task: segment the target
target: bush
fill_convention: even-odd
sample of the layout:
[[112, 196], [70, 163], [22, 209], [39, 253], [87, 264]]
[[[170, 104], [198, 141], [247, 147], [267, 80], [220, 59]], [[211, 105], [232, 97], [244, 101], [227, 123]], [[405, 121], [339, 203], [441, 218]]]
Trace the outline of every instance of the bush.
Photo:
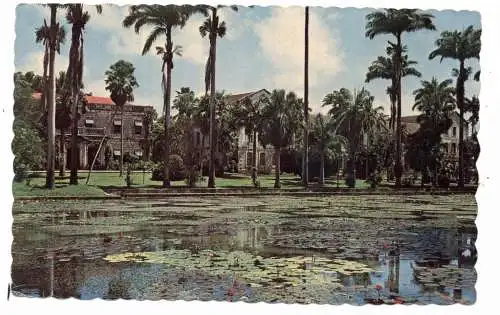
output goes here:
[[201, 179], [201, 175], [199, 170], [197, 169], [191, 168], [186, 171], [186, 175], [185, 182], [189, 187], [195, 187], [197, 182], [199, 182]]
[[131, 164], [127, 164], [127, 167], [125, 181], [128, 188], [132, 186], [133, 185], [133, 181], [131, 175], [132, 170], [132, 166]]
[[[174, 181], [183, 180], [186, 178], [186, 171], [183, 162], [182, 158], [178, 155], [171, 155], [170, 157], [169, 166], [170, 180]], [[152, 176], [152, 180], [158, 181], [162, 181], [164, 177], [163, 174], [163, 162], [159, 162], [153, 169]]]
[[450, 184], [450, 180], [451, 181], [449, 176], [442, 174], [441, 173], [438, 177], [438, 186], [444, 188], [448, 188]]
[[371, 188], [376, 188], [382, 181], [382, 177], [378, 171], [376, 171], [369, 174], [366, 180], [367, 183], [370, 184]]
[[354, 188], [355, 186], [356, 181], [354, 176], [353, 173], [350, 172], [349, 171], [345, 180], [345, 184], [350, 188]]
[[14, 173], [15, 173], [14, 177], [14, 181], [17, 182], [22, 182], [27, 179], [28, 179], [29, 175], [29, 169], [27, 166], [27, 165], [20, 163], [16, 163], [14, 166]]

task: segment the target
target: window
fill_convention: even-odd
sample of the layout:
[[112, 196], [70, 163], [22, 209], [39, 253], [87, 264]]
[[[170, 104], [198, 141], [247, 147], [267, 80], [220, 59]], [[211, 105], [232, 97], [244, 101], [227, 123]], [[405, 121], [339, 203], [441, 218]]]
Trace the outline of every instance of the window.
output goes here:
[[451, 152], [449, 153], [453, 154], [456, 154], [456, 145], [457, 144], [453, 143], [451, 145]]
[[116, 133], [121, 133], [121, 120], [114, 120], [113, 125], [113, 132]]
[[457, 131], [456, 133], [457, 130], [456, 129], [458, 128], [454, 127], [452, 129], [452, 136], [455, 137], [456, 137]]
[[113, 150], [113, 155], [114, 159], [119, 159], [120, 155], [121, 155], [121, 151], [119, 150], [115, 150], [114, 152]]
[[94, 120], [90, 119], [86, 119], [85, 122], [85, 127], [94, 127], [95, 123], [94, 124]]
[[136, 121], [134, 122], [135, 134], [142, 134], [142, 129], [143, 125], [142, 121]]
[[134, 152], [134, 156], [135, 155], [138, 157], [142, 157], [143, 156], [143, 152], [141, 150], [137, 150]]

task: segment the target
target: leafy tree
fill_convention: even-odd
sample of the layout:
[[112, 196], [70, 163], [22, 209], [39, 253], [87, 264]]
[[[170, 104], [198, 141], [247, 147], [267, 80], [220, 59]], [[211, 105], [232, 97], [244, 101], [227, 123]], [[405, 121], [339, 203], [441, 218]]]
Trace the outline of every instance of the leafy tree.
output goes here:
[[367, 15], [366, 31], [365, 35], [371, 39], [379, 35], [393, 35], [396, 39], [396, 43], [388, 42], [394, 48], [393, 61], [396, 75], [394, 86], [396, 90], [397, 101], [396, 116], [396, 161], [395, 165], [396, 187], [399, 188], [401, 184], [402, 167], [401, 160], [402, 156], [401, 139], [401, 79], [403, 75], [403, 48], [402, 37], [405, 33], [414, 32], [422, 30], [436, 30], [435, 26], [433, 22], [434, 15], [419, 12], [415, 9], [386, 9], [383, 11], [376, 11]]
[[120, 60], [110, 66], [110, 69], [105, 72], [105, 82], [106, 86], [105, 89], [110, 92], [110, 98], [121, 110], [121, 118], [120, 153], [120, 178], [123, 174], [123, 161], [124, 153], [123, 146], [124, 126], [123, 122], [124, 118], [124, 109], [126, 102], [132, 102], [134, 98], [133, 90], [139, 86], [134, 75], [135, 68], [131, 62]]
[[24, 80], [24, 75], [21, 73], [16, 73], [14, 77], [14, 104], [13, 108], [14, 114], [14, 125], [13, 123], [14, 138], [12, 144], [12, 149], [14, 156], [14, 161], [15, 181], [22, 181], [26, 175], [27, 171], [38, 169], [45, 160], [45, 153], [43, 148], [45, 144], [39, 124], [41, 113], [41, 104], [32, 98], [33, 90], [31, 86], [31, 82]]
[[171, 141], [169, 132], [170, 128], [171, 115], [170, 111], [172, 70], [174, 66], [173, 61], [174, 54], [181, 56], [181, 46], [173, 46], [172, 33], [175, 29], [182, 29], [187, 22], [190, 16], [196, 12], [195, 7], [185, 5], [181, 6], [173, 5], [132, 5], [129, 10], [129, 14], [123, 21], [123, 26], [127, 28], [133, 26], [137, 35], [144, 26], [148, 26], [153, 28], [146, 41], [142, 51], [142, 55], [148, 54], [153, 44], [160, 36], [164, 35], [166, 40], [164, 46], [156, 46], [156, 53], [162, 57], [162, 85], [164, 100], [163, 113], [166, 119], [164, 119], [164, 130], [166, 130], [163, 147], [164, 147], [164, 172], [163, 187], [170, 187], [170, 183], [168, 167], [169, 156], [170, 152], [169, 143]]
[[195, 96], [194, 91], [192, 91], [187, 87], [182, 87], [177, 93], [176, 97], [173, 102], [173, 108], [177, 110], [177, 114], [174, 118], [175, 124], [179, 125], [179, 129], [182, 133], [184, 138], [183, 159], [184, 166], [186, 169], [186, 181], [189, 187], [195, 186], [199, 178], [199, 170], [197, 169], [199, 166], [199, 158], [196, 153], [194, 147], [194, 122], [193, 117], [199, 100]]
[[[481, 29], [474, 29], [473, 26], [470, 26], [463, 31], [446, 31], [442, 32], [440, 37], [436, 42], [437, 48], [429, 54], [429, 60], [439, 56], [441, 61], [446, 58], [454, 59], [459, 62], [459, 69], [455, 73], [457, 77], [456, 83], [457, 105], [460, 114], [459, 133], [459, 187], [464, 188], [464, 151], [463, 149], [464, 135], [465, 87], [465, 83], [470, 72], [465, 66], [466, 59], [479, 59], [479, 55], [481, 47]], [[477, 79], [479, 80], [479, 74], [476, 74]]]
[[275, 152], [275, 181], [274, 188], [281, 188], [280, 178], [281, 166], [280, 160], [282, 149], [290, 145], [293, 141], [293, 137], [297, 130], [301, 128], [302, 116], [302, 101], [298, 99], [294, 92], [285, 93], [285, 90], [273, 90], [271, 96], [265, 99], [264, 107], [262, 113], [262, 132], [259, 136], [259, 140], [264, 147], [269, 144], [273, 145]]

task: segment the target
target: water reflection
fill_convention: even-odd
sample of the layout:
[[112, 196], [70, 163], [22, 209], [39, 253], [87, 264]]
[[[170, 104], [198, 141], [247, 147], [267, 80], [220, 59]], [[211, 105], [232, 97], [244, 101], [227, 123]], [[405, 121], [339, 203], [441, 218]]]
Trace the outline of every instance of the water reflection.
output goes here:
[[[135, 224], [140, 227], [129, 231], [109, 233], [101, 230], [80, 235], [66, 234], [53, 229], [47, 232], [46, 225], [57, 226], [61, 231], [77, 222], [93, 228], [102, 217], [114, 221], [118, 227], [122, 220], [150, 217], [157, 221], [190, 217], [185, 214], [169, 214], [154, 212], [112, 212], [83, 210], [79, 211], [69, 210], [61, 214], [49, 213], [32, 222], [14, 223], [13, 261], [12, 274], [14, 294], [26, 296], [91, 299], [95, 298], [114, 299], [180, 299], [252, 300], [267, 299], [280, 301], [292, 296], [296, 301], [309, 300], [336, 303], [345, 301], [360, 304], [381, 300], [385, 303], [424, 303], [429, 302], [443, 304], [455, 302], [466, 303], [475, 301], [475, 277], [473, 268], [477, 258], [475, 246], [476, 231], [457, 228], [413, 225], [387, 228], [387, 223], [374, 220], [331, 220], [323, 227], [311, 219], [290, 220], [279, 224], [242, 223], [219, 220], [196, 225], [178, 224]], [[324, 273], [326, 281], [342, 284], [341, 288], [322, 293], [321, 288], [300, 284], [297, 288], [252, 287], [238, 279], [238, 274], [215, 276], [200, 271], [195, 273], [160, 264], [123, 263], [111, 264], [103, 260], [106, 255], [129, 252], [162, 251], [174, 249], [188, 249], [194, 254], [205, 249], [234, 251], [239, 250], [265, 257], [325, 257], [330, 259], [359, 260], [373, 268], [374, 272], [348, 274]], [[450, 271], [455, 278], [443, 279], [439, 273]], [[383, 288], [379, 292], [374, 289], [378, 284]]]

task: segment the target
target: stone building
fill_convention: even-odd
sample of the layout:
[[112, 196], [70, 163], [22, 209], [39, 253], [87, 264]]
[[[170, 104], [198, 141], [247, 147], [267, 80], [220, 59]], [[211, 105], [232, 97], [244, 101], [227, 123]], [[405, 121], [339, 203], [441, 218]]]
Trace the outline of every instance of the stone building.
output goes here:
[[[147, 160], [151, 150], [147, 140], [148, 134], [148, 122], [146, 118], [147, 113], [155, 111], [153, 107], [133, 104], [126, 104], [124, 110], [123, 127], [121, 124], [121, 108], [115, 105], [111, 99], [107, 97], [91, 96], [86, 96], [88, 104], [83, 114], [78, 121], [78, 164], [80, 169], [88, 169], [90, 166], [98, 150], [100, 143], [104, 139], [103, 145], [97, 157], [94, 169], [104, 169], [106, 165], [106, 150], [110, 156], [110, 160], [119, 160], [121, 154], [128, 153]], [[67, 169], [70, 165], [71, 153], [71, 130], [65, 130], [64, 136], [66, 145], [65, 162]], [[120, 144], [121, 128], [124, 128], [124, 152], [120, 152]], [[56, 144], [59, 145], [61, 135], [60, 130], [56, 130]], [[57, 158], [55, 163], [59, 164], [59, 158]], [[40, 95], [33, 95], [36, 97], [40, 97]]]

